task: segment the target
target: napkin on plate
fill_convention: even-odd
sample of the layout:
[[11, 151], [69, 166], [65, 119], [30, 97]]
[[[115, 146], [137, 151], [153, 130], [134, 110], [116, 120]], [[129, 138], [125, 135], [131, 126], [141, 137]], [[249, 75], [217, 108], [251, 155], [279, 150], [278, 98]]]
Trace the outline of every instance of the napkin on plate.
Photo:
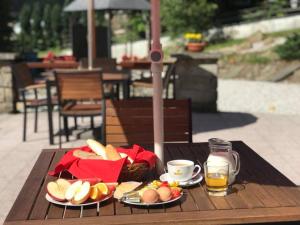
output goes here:
[[[48, 174], [54, 176], [65, 170], [72, 174], [75, 177], [79, 179], [94, 178], [98, 178], [105, 182], [117, 182], [119, 176], [122, 169], [125, 164], [129, 163], [127, 157], [116, 161], [96, 159], [81, 159], [74, 156], [73, 153], [74, 151], [79, 149], [83, 151], [92, 152], [92, 150], [87, 146], [82, 146], [84, 147], [77, 148], [70, 151], [63, 156], [60, 161], [56, 166], [54, 170], [49, 172]], [[149, 167], [152, 168], [155, 166], [156, 159], [156, 155], [150, 151], [146, 150], [140, 146], [134, 144], [133, 147], [128, 149], [124, 148], [117, 148], [118, 152], [127, 154], [133, 161], [135, 163], [148, 163]]]

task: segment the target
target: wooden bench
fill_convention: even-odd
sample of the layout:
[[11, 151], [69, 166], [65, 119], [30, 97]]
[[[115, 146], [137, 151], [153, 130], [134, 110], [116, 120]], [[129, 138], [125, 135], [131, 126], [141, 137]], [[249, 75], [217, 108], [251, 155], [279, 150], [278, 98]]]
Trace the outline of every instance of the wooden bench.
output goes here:
[[[117, 146], [137, 144], [138, 142], [140, 145], [153, 143], [153, 138], [154, 134], [153, 129], [153, 103], [151, 98], [142, 98], [140, 99], [136, 99], [113, 101], [106, 101], [106, 130], [105, 134], [107, 143]], [[190, 100], [164, 100], [164, 126], [165, 142], [192, 142], [192, 124]]]

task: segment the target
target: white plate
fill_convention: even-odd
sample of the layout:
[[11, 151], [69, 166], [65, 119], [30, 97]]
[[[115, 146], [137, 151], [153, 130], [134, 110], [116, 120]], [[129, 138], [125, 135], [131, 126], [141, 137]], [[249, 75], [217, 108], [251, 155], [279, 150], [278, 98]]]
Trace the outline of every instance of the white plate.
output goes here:
[[107, 200], [111, 198], [112, 196], [112, 194], [109, 195], [102, 199], [98, 201], [88, 201], [88, 202], [76, 205], [73, 204], [69, 202], [60, 202], [55, 200], [47, 193], [45, 197], [46, 197], [47, 201], [48, 201], [55, 204], [63, 206], [70, 206], [75, 207], [84, 206], [93, 205]]
[[126, 201], [128, 200], [122, 200], [122, 202], [128, 204], [138, 206], [155, 206], [162, 205], [174, 202], [178, 200], [183, 196], [183, 192], [182, 191], [181, 195], [176, 198], [172, 199], [168, 201], [163, 202], [151, 203], [142, 203], [141, 201], [141, 203]]
[[[194, 178], [190, 180], [186, 181], [181, 181], [179, 182], [179, 186], [183, 187], [187, 187], [197, 184], [201, 182], [203, 178], [203, 176], [199, 174], [200, 175], [198, 175]], [[175, 181], [170, 177], [168, 173], [165, 173], [161, 175], [160, 178], [161, 181], [166, 181], [170, 183]]]

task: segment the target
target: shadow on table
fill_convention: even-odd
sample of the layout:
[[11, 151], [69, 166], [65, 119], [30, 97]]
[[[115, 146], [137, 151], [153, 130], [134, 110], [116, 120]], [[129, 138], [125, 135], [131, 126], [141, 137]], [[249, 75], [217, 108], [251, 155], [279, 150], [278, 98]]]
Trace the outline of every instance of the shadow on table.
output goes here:
[[257, 117], [253, 115], [248, 113], [234, 112], [220, 112], [216, 113], [193, 113], [192, 117], [193, 119], [193, 132], [194, 134], [204, 132], [213, 131], [232, 128], [241, 127], [254, 123], [257, 121]]

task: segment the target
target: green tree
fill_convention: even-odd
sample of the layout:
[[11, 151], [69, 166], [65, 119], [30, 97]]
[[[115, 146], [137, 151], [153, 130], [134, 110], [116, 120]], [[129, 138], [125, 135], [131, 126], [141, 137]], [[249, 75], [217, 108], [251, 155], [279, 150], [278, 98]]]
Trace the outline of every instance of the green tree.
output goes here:
[[39, 1], [35, 1], [33, 5], [33, 8], [31, 16], [31, 21], [30, 19], [32, 31], [31, 33], [33, 41], [34, 47], [34, 49], [38, 50], [44, 47], [43, 44], [43, 34], [41, 25], [43, 17], [43, 11], [41, 7], [41, 5]]
[[62, 41], [61, 36], [62, 27], [61, 22], [61, 16], [62, 10], [61, 5], [57, 4], [55, 4], [52, 9], [51, 16], [51, 31], [53, 39], [54, 46], [61, 46]]
[[188, 32], [200, 32], [204, 30], [209, 28], [212, 24], [212, 19], [214, 15], [217, 8], [217, 4], [207, 1], [209, 0], [162, 0], [161, 3], [161, 12], [162, 24], [170, 35], [174, 37], [182, 34]]
[[50, 4], [46, 4], [44, 8], [43, 15], [43, 36], [44, 44], [46, 48], [52, 47], [53, 45], [51, 38], [51, 6]]
[[19, 20], [20, 24], [21, 32], [18, 37], [18, 50], [19, 48], [21, 52], [32, 50], [33, 44], [31, 36], [31, 25], [30, 21], [31, 17], [31, 8], [29, 4], [24, 4], [20, 12], [19, 16]]
[[11, 20], [10, 13], [9, 15], [10, 9], [10, 0], [1, 0], [0, 3], [0, 13], [1, 17], [0, 22], [0, 51], [6, 51], [10, 50], [11, 44], [10, 38], [12, 30], [10, 26], [9, 27], [9, 23]]
[[[71, 13], [69, 12], [65, 12], [62, 10], [61, 20], [62, 22], [62, 33], [61, 31], [62, 39], [62, 47], [66, 47], [70, 41], [70, 35], [69, 18]], [[63, 6], [64, 9], [71, 1], [72, 0], [65, 0]]]

